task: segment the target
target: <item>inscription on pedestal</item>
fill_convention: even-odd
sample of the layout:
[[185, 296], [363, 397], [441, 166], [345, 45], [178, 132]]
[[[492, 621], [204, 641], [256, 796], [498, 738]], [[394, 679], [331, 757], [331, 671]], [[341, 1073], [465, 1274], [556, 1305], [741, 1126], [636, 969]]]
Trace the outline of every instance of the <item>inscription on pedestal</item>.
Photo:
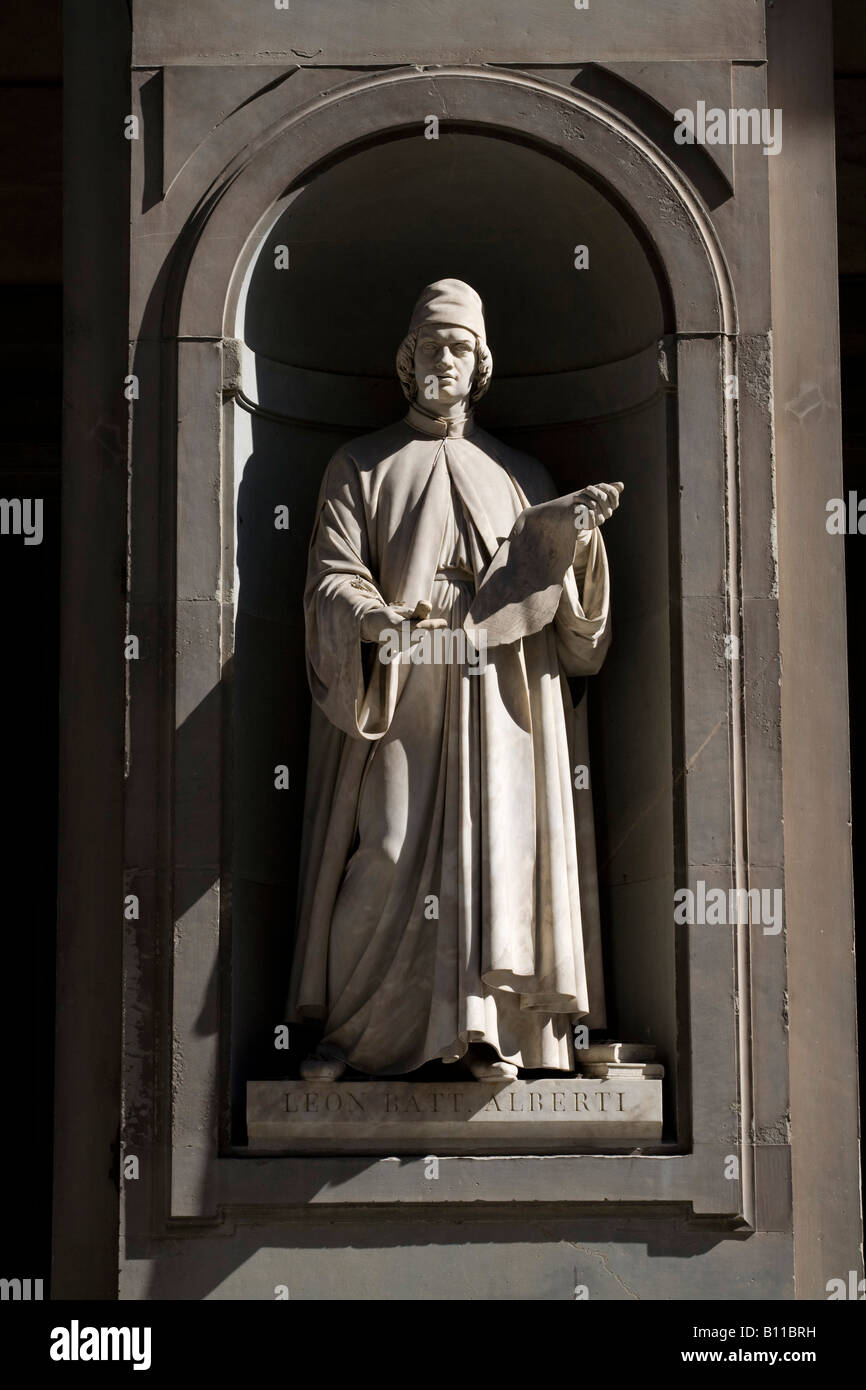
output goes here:
[[532, 1082], [447, 1084], [399, 1082], [337, 1082], [273, 1081], [249, 1082], [247, 1093], [248, 1142], [252, 1148], [296, 1152], [412, 1152], [433, 1147], [439, 1152], [474, 1152], [559, 1151], [571, 1148], [619, 1148], [660, 1142], [662, 1123], [660, 1080], [628, 1077], [614, 1081], [569, 1078]]

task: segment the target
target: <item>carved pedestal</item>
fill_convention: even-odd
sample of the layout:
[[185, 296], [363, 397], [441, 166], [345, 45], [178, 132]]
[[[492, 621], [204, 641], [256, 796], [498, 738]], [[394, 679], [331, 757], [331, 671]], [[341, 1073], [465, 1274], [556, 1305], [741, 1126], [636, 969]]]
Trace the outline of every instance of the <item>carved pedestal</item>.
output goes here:
[[662, 1080], [624, 1075], [609, 1079], [566, 1077], [503, 1084], [469, 1081], [454, 1083], [255, 1081], [247, 1086], [247, 1123], [250, 1148], [268, 1152], [385, 1154], [542, 1153], [626, 1149], [660, 1143], [662, 1130]]

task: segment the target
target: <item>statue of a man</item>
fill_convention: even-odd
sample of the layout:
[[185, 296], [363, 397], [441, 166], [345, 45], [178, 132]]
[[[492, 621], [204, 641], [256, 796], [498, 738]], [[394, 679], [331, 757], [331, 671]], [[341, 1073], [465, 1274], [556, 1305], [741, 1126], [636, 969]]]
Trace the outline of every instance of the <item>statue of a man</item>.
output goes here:
[[310, 549], [305, 599], [307, 663], [313, 702], [298, 933], [287, 1014], [290, 1021], [322, 1020], [322, 1042], [301, 1068], [304, 1077], [335, 1081], [348, 1066], [374, 1076], [407, 1075], [431, 1060], [464, 1061], [479, 1080], [514, 1078], [519, 1068], [574, 1071], [572, 1024], [604, 1022], [598, 946], [586, 940], [587, 885], [581, 883], [573, 786], [572, 705], [567, 677], [596, 673], [609, 645], [609, 580], [599, 525], [616, 509], [622, 484], [602, 484], [559, 498], [541, 463], [500, 443], [474, 424], [472, 406], [489, 385], [492, 368], [480, 298], [469, 285], [446, 278], [422, 291], [397, 356], [397, 370], [410, 407], [403, 420], [340, 447], [324, 475]]

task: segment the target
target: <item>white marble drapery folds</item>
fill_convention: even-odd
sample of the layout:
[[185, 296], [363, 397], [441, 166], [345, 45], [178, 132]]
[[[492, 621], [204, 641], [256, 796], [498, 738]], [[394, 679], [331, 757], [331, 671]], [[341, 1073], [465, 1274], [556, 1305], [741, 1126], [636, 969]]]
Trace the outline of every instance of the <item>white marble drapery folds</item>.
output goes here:
[[[573, 1069], [571, 1023], [580, 1018], [595, 1027], [605, 1023], [590, 792], [573, 790], [573, 767], [587, 761], [583, 710], [575, 716], [565, 675], [593, 674], [603, 661], [610, 637], [608, 568], [600, 531], [575, 534], [556, 512], [555, 490], [543, 466], [465, 422], [436, 421], [412, 406], [405, 420], [339, 448], [325, 472], [311, 545], [305, 600], [308, 672], [313, 704], [298, 931], [287, 1013], [288, 1020], [322, 1019], [324, 1046], [364, 1073], [404, 1074], [435, 1058], [457, 1060], [473, 1042], [489, 1043], [503, 1059], [525, 1068]], [[359, 635], [363, 614], [384, 604], [414, 605], [424, 599], [451, 630], [489, 626], [493, 635], [482, 670], [454, 663], [382, 663]], [[509, 588], [499, 568], [517, 576]]]

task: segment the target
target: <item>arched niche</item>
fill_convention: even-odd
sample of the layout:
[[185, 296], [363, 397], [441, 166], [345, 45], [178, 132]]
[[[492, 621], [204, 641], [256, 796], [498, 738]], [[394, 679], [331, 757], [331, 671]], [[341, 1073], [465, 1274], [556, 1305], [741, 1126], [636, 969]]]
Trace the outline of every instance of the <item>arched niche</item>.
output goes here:
[[[267, 311], [246, 323], [263, 249], [278, 220], [315, 216], [313, 185], [409, 131], [419, 134], [429, 113], [439, 111], [446, 135], [499, 145], [490, 167], [520, 148], [523, 161], [563, 166], [549, 180], [568, 179], [575, 194], [591, 187], [599, 217], [609, 216], [623, 254], [607, 265], [643, 298], [645, 315], [615, 296], [650, 341], [618, 357], [628, 338], [607, 334], [604, 360], [588, 360], [586, 339], [566, 337], [536, 381], [521, 377], [520, 333], [504, 333], [515, 368], [511, 391], [490, 399], [488, 424], [543, 457], [564, 487], [619, 473], [636, 504], [609, 532], [621, 632], [602, 681], [604, 715], [595, 735], [603, 780], [634, 795], [627, 805], [598, 803], [611, 879], [613, 961], [626, 963], [613, 982], [619, 1030], [658, 1040], [669, 1066], [708, 1084], [698, 1107], [680, 1086], [667, 1177], [652, 1169], [634, 1179], [636, 1196], [692, 1194], [702, 1181], [692, 1159], [735, 1107], [748, 1125], [748, 1042], [732, 1001], [742, 970], [742, 941], [735, 933], [707, 939], [699, 972], [670, 926], [671, 889], [703, 864], [739, 885], [743, 861], [736, 677], [717, 661], [716, 632], [737, 633], [735, 429], [721, 389], [733, 362], [734, 306], [726, 265], [706, 211], [681, 174], [637, 130], [601, 103], [522, 73], [440, 68], [435, 74], [404, 70], [360, 78], [274, 127], [237, 159], [190, 225], [186, 254], [177, 260], [166, 303], [165, 332], [178, 341], [178, 396], [197, 359], [185, 348], [205, 342], [224, 343], [226, 412], [219, 446], [223, 493], [233, 485], [234, 459], [255, 459], [256, 489], [296, 487], [295, 540], [277, 583], [257, 589], [254, 573], [241, 585], [239, 619], [249, 612], [249, 654], [281, 640], [273, 604], [285, 615], [297, 593], [318, 477], [326, 459], [341, 440], [392, 415], [393, 387], [374, 372], [359, 395], [354, 372], [323, 372], [324, 357], [281, 362]], [[252, 796], [236, 829], [235, 863], [251, 887], [246, 907], [235, 883], [235, 902], [251, 929], [236, 935], [231, 948], [236, 1078], [269, 1074], [254, 1052], [249, 1004], [272, 931], [284, 935], [287, 960], [293, 905], [266, 864], [270, 812], [256, 828]], [[298, 663], [284, 672], [284, 728], [304, 731], [306, 695]], [[213, 514], [224, 601], [231, 598], [232, 509], [224, 505]], [[698, 766], [684, 756], [713, 720], [729, 733]], [[182, 440], [178, 453], [178, 497], [194, 495], [196, 464]], [[239, 544], [240, 564], [261, 539], [265, 504]], [[267, 1040], [285, 976], [270, 972]], [[296, 850], [301, 827], [283, 823], [275, 840]], [[264, 685], [236, 692], [253, 717]], [[481, 285], [495, 317], [504, 312], [501, 289]], [[269, 920], [266, 889], [280, 889], [279, 922]], [[218, 659], [221, 674], [233, 648], [224, 622]], [[231, 879], [224, 837], [219, 844], [224, 888]], [[398, 326], [407, 307], [398, 293], [390, 313]], [[386, 316], [377, 317], [383, 336], [373, 355], [383, 363]], [[600, 323], [603, 295], [584, 307]], [[245, 800], [238, 774], [225, 796]], [[184, 536], [178, 528], [178, 571], [184, 572]], [[178, 651], [177, 690], [184, 687], [184, 654]], [[720, 1029], [716, 999], [731, 998]], [[707, 523], [700, 535], [682, 524], [697, 517]], [[684, 472], [677, 458], [700, 441]], [[419, 261], [412, 291], [429, 277]], [[363, 418], [352, 419], [365, 401], [374, 403]], [[256, 361], [239, 344], [250, 335]], [[653, 907], [643, 886], [655, 878]], [[432, 273], [465, 273], [453, 264]], [[752, 1181], [744, 1158], [743, 1191]]]
[[[298, 1061], [273, 1055], [267, 1022], [278, 1013], [292, 934], [308, 712], [301, 610], [306, 552], [322, 470], [337, 443], [398, 418], [406, 410], [392, 364], [412, 304], [421, 286], [449, 273], [470, 282], [482, 293], [495, 365], [494, 385], [478, 411], [481, 423], [547, 463], [561, 492], [613, 477], [626, 481], [627, 499], [607, 537], [613, 563], [616, 642], [605, 676], [589, 690], [610, 1029], [616, 1036], [655, 1042], [669, 1067], [671, 1114], [676, 1073], [676, 980], [671, 904], [674, 882], [667, 418], [666, 384], [658, 373], [659, 343], [671, 323], [666, 285], [623, 213], [576, 169], [530, 145], [496, 134], [448, 130], [429, 143], [410, 133], [349, 151], [288, 193], [247, 269], [232, 333], [244, 348], [235, 430], [238, 579], [234, 666], [235, 705], [233, 914], [236, 1082]], [[271, 769], [290, 767], [294, 796], [273, 796]], [[273, 525], [280, 506], [290, 509], [290, 535]], [[664, 788], [653, 816], [643, 813]]]

